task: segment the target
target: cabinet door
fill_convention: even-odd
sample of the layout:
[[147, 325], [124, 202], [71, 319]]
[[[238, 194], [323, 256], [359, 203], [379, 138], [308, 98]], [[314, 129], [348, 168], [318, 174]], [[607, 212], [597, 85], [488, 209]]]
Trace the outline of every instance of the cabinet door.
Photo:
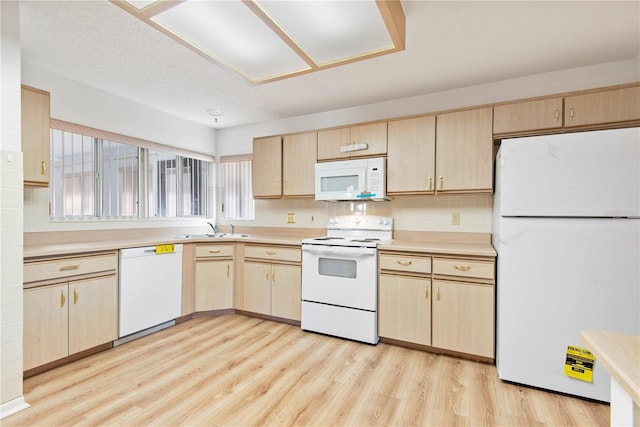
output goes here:
[[434, 190], [435, 148], [435, 116], [428, 116], [411, 119], [392, 121], [388, 123], [387, 185], [387, 194], [433, 194]]
[[27, 370], [68, 356], [68, 302], [68, 286], [65, 284], [54, 286], [28, 289], [24, 291], [23, 358], [23, 369]]
[[350, 128], [341, 128], [337, 129], [322, 130], [318, 132], [317, 149], [317, 159], [319, 160], [340, 159], [349, 158], [350, 154], [347, 152], [341, 152], [340, 148], [351, 143], [351, 132]]
[[494, 358], [494, 286], [471, 283], [434, 280], [433, 285], [432, 326], [432, 346], [490, 358]]
[[245, 262], [244, 267], [244, 284], [243, 288], [244, 294], [244, 302], [243, 309], [252, 312], [266, 314], [270, 314], [271, 310], [271, 275], [272, 273], [270, 264], [266, 263]]
[[636, 120], [640, 120], [640, 86], [625, 88], [580, 95], [565, 97], [565, 127], [573, 127], [587, 125], [603, 124]]
[[272, 265], [271, 311], [271, 315], [278, 317], [300, 321], [301, 319], [301, 267], [290, 265]]
[[206, 261], [196, 261], [196, 303], [195, 307], [196, 311], [201, 311], [225, 309], [233, 308], [233, 260], [206, 260]]
[[283, 137], [283, 176], [284, 186], [283, 193], [285, 197], [313, 197], [315, 193], [315, 167], [317, 152], [317, 132], [301, 134], [291, 135]]
[[48, 186], [50, 174], [49, 170], [50, 154], [50, 94], [45, 91], [22, 86], [21, 91], [21, 136], [23, 156], [24, 181], [26, 186]]
[[410, 277], [381, 274], [379, 280], [378, 327], [380, 336], [425, 345], [431, 345], [431, 282], [429, 278]]
[[552, 98], [501, 105], [494, 107], [493, 128], [493, 134], [499, 134], [514, 133], [538, 130], [555, 129], [561, 128], [563, 124], [563, 97]]
[[69, 355], [118, 339], [118, 284], [116, 275], [73, 282], [69, 283]]
[[436, 171], [437, 175], [436, 192], [492, 192], [493, 170], [492, 108], [484, 108], [437, 115], [436, 138]]
[[274, 137], [260, 138], [254, 139], [253, 144], [252, 174], [253, 196], [256, 198], [280, 198], [282, 194], [282, 139], [279, 135]]
[[364, 143], [369, 147], [363, 150], [353, 151], [350, 153], [350, 157], [371, 156], [384, 156], [387, 152], [387, 122], [382, 122], [366, 125], [355, 126], [350, 129], [350, 144], [357, 144]]

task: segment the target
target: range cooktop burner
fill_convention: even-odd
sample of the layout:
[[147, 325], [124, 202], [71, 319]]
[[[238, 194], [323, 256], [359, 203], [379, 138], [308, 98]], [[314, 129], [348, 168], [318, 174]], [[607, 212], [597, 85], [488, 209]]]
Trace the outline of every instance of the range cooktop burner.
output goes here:
[[327, 235], [314, 238], [304, 239], [302, 244], [334, 246], [344, 246], [374, 248], [381, 244], [392, 240], [393, 220], [391, 217], [387, 217], [368, 215], [343, 215], [329, 218], [327, 228]]

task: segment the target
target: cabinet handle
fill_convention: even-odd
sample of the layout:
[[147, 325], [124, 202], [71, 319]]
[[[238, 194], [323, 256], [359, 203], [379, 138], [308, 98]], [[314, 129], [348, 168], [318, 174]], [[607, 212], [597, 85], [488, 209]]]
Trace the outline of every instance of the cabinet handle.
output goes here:
[[440, 294], [439, 287], [437, 287], [436, 290], [436, 300], [439, 301], [440, 299]]
[[573, 106], [570, 106], [569, 109], [569, 120], [573, 120], [574, 116], [574, 110]]
[[275, 255], [276, 253], [276, 251], [267, 250], [267, 252], [266, 250], [267, 255]]
[[456, 270], [463, 271], [468, 271], [472, 268], [468, 265], [454, 265], [454, 267]]
[[555, 108], [555, 112], [554, 119], [556, 122], [558, 121], [560, 117], [560, 113], [559, 108]]
[[397, 262], [399, 265], [406, 266], [410, 266], [412, 263], [412, 261], [403, 261], [397, 260]]
[[46, 173], [46, 165], [45, 160], [41, 160], [41, 175], [45, 175]]
[[65, 296], [64, 291], [61, 291], [60, 300], [60, 306], [61, 308], [64, 307], [66, 301], [66, 297]]
[[74, 305], [77, 304], [79, 295], [78, 294], [77, 288], [76, 290], [74, 287]]
[[231, 265], [227, 264], [226, 269], [226, 275], [228, 279], [230, 276], [230, 266]]
[[210, 250], [209, 249], [209, 253], [213, 254], [217, 254], [221, 252], [220, 251], [219, 249], [213, 250], [214, 249]]
[[267, 270], [266, 273], [266, 280], [269, 281], [269, 270]]
[[443, 190], [443, 184], [444, 178], [443, 176], [439, 176], [439, 189], [442, 190]]
[[428, 299], [428, 284], [429, 283], [425, 282], [424, 287], [425, 299]]
[[274, 284], [276, 280], [275, 269], [272, 273], [272, 281]]
[[59, 268], [59, 271], [68, 271], [75, 270], [79, 269], [80, 265], [76, 264], [77, 265], [72, 265], [64, 266]]
[[432, 190], [433, 185], [432, 181], [432, 177], [428, 177], [428, 190]]

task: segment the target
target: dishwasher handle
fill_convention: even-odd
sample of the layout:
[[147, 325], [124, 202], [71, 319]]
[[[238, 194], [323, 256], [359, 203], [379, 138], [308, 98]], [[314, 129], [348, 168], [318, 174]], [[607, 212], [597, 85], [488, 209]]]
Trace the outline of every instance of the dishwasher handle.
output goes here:
[[[120, 259], [124, 259], [141, 257], [145, 257], [156, 256], [156, 246], [147, 246], [145, 247], [138, 247], [132, 248], [120, 249], [119, 254]], [[174, 251], [161, 254], [159, 254], [164, 256], [175, 253], [183, 253], [183, 244], [173, 244], [174, 248]]]

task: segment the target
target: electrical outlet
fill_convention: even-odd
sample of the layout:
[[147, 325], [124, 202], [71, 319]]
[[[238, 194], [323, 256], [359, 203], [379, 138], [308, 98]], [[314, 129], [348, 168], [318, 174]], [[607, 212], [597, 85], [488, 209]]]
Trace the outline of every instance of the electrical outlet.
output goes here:
[[295, 223], [295, 213], [287, 213], [287, 223]]
[[458, 213], [452, 213], [451, 222], [452, 225], [460, 225], [460, 214]]

